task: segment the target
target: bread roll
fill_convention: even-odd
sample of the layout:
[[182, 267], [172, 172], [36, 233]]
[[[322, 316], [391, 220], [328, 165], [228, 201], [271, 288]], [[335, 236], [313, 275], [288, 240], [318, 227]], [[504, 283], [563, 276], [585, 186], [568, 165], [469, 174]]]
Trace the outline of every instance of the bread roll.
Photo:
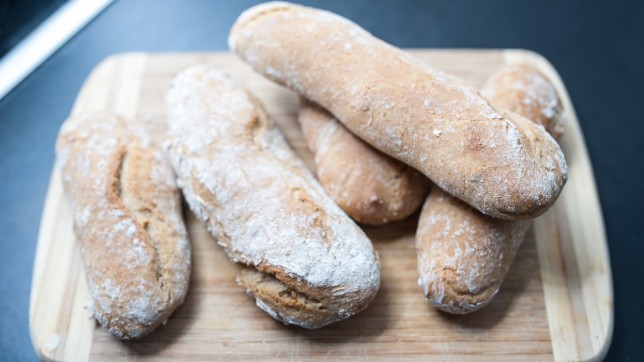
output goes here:
[[90, 308], [101, 325], [117, 338], [127, 340], [142, 337], [163, 322], [183, 301], [188, 288], [190, 273], [190, 248], [181, 212], [180, 199], [172, 171], [161, 149], [152, 144], [144, 130], [119, 117], [109, 114], [89, 114], [70, 118], [62, 126], [57, 145], [57, 159], [71, 208], [76, 236], [80, 244], [90, 296]]
[[[458, 314], [466, 314], [480, 309], [489, 303], [497, 293], [532, 222], [528, 220], [500, 220], [482, 214], [459, 200], [455, 199], [438, 188], [433, 188], [420, 215], [416, 239], [419, 279], [419, 286], [431, 305], [443, 311]], [[535, 69], [528, 65], [504, 66], [489, 79], [485, 87], [487, 95], [493, 100], [527, 116], [538, 117], [535, 123], [546, 125], [559, 134], [563, 131], [561, 102], [552, 84]], [[559, 106], [543, 111], [546, 104]], [[541, 77], [537, 82], [534, 77]]]
[[273, 2], [252, 7], [238, 18], [229, 35], [229, 46], [258, 72], [279, 83], [285, 85], [328, 110], [352, 132], [379, 150], [421, 171], [440, 187], [486, 214], [505, 219], [524, 219], [540, 215], [554, 203], [567, 179], [567, 169], [563, 154], [557, 143], [543, 129], [520, 117], [515, 117], [496, 110], [473, 88], [459, 79], [432, 68], [400, 50], [375, 38], [352, 22], [328, 12], [281, 2]]
[[166, 98], [169, 127], [168, 153], [178, 177], [178, 182], [191, 209], [206, 226], [231, 259], [242, 267], [237, 280], [256, 301], [257, 306], [279, 321], [307, 328], [317, 328], [353, 315], [366, 308], [378, 291], [380, 279], [378, 258], [367, 236], [328, 196], [304, 164], [289, 147], [279, 130], [275, 127], [259, 103], [217, 70], [203, 66], [195, 66], [181, 72], [173, 80]]
[[301, 97], [298, 118], [308, 146], [315, 155], [315, 163], [319, 180], [334, 201], [355, 220], [364, 224], [381, 225], [393, 221], [404, 219], [420, 207], [429, 190], [430, 181], [413, 168], [378, 151], [358, 138], [349, 131], [329, 113], [315, 104]]
[[501, 67], [490, 77], [481, 91], [482, 95], [498, 108], [513, 111], [542, 126], [556, 139], [564, 132], [565, 119], [563, 114], [561, 101], [553, 84], [536, 68], [527, 64], [508, 64]]
[[497, 292], [515, 256], [530, 223], [526, 220], [511, 221], [492, 218], [479, 212], [468, 205], [444, 192], [439, 187], [434, 187], [424, 205], [420, 216], [416, 239], [416, 247], [418, 262], [419, 286], [431, 305], [443, 311], [456, 314], [465, 314], [480, 309], [489, 303]]

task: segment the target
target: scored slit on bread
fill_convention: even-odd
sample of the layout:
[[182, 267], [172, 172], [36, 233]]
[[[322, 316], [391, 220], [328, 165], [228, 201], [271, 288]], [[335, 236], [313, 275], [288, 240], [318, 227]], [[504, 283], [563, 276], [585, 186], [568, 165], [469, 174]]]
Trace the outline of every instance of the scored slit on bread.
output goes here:
[[63, 176], [63, 182], [73, 214], [74, 230], [80, 245], [90, 297], [89, 308], [99, 323], [117, 338], [125, 340], [140, 338], [164, 322], [183, 301], [187, 291], [190, 274], [190, 246], [181, 214], [179, 193], [170, 167], [161, 149], [151, 141], [145, 130], [137, 126], [136, 122], [109, 113], [97, 113], [73, 116], [62, 125], [57, 144], [57, 161]]

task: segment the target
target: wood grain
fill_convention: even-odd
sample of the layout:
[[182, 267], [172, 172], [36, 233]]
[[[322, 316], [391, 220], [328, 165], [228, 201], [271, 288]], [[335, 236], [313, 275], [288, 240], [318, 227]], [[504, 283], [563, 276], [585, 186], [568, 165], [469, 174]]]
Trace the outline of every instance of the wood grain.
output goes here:
[[[561, 141], [570, 169], [570, 179], [556, 205], [534, 223], [498, 295], [487, 308], [467, 316], [451, 316], [432, 309], [425, 301], [416, 283], [417, 277], [413, 240], [418, 214], [392, 225], [365, 228], [380, 255], [382, 266], [382, 288], [372, 305], [356, 317], [313, 331], [279, 324], [259, 309], [234, 281], [235, 268], [205, 230], [189, 212], [185, 212], [193, 249], [193, 276], [185, 304], [157, 331], [140, 341], [125, 343], [118, 342], [96, 324], [85, 307], [88, 297], [79, 248], [75, 240], [58, 169], [54, 167], [42, 219], [34, 268], [30, 309], [30, 328], [35, 349], [42, 358], [57, 360], [122, 360], [137, 359], [166, 360], [293, 359], [297, 360], [342, 358], [380, 360], [402, 359], [481, 360], [596, 360], [605, 356], [612, 333], [612, 284], [603, 223], [591, 167], [577, 119], [563, 84], [550, 63], [534, 53], [517, 50], [495, 51], [417, 51], [413, 55], [446, 71], [462, 77], [479, 87], [497, 66], [503, 63], [526, 62], [536, 65], [553, 80], [562, 95], [568, 118], [567, 131]], [[221, 53], [187, 54], [158, 54], [128, 53], [111, 56], [96, 67], [81, 90], [72, 113], [100, 110], [111, 110], [139, 120], [156, 130], [160, 138], [165, 128], [163, 96], [171, 75], [188, 66], [199, 63], [212, 64], [223, 69], [260, 99], [298, 154], [313, 168], [312, 156], [307, 149], [295, 119], [297, 99], [293, 93], [262, 78], [232, 55]]]

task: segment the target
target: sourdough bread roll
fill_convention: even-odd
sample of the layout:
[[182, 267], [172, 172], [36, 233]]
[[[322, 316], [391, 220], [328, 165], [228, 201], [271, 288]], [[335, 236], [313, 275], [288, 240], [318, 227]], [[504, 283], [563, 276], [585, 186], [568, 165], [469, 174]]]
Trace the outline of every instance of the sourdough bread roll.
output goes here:
[[319, 180], [333, 200], [356, 221], [372, 225], [381, 225], [393, 221], [404, 219], [420, 207], [429, 190], [429, 180], [413, 168], [378, 151], [358, 138], [349, 131], [330, 114], [319, 106], [301, 97], [298, 119], [309, 148], [315, 155], [315, 163]]
[[520, 117], [514, 117], [496, 110], [473, 88], [459, 79], [432, 68], [400, 50], [375, 38], [352, 22], [328, 12], [281, 2], [272, 2], [252, 7], [238, 18], [229, 35], [229, 46], [258, 72], [273, 80], [290, 88], [328, 110], [352, 132], [379, 150], [419, 170], [440, 187], [486, 214], [505, 219], [524, 219], [540, 215], [554, 203], [567, 179], [567, 169], [563, 154], [557, 143], [543, 129]]
[[499, 109], [506, 109], [517, 113], [539, 125], [543, 126], [554, 138], [558, 138], [564, 131], [565, 121], [561, 101], [553, 84], [535, 67], [527, 64], [508, 64], [499, 68], [488, 80], [482, 89], [480, 93]]
[[188, 288], [190, 273], [190, 246], [181, 213], [180, 197], [171, 168], [161, 149], [152, 144], [144, 130], [117, 116], [109, 114], [89, 114], [70, 118], [62, 125], [57, 144], [57, 161], [62, 173], [64, 186], [70, 203], [76, 237], [80, 243], [90, 297], [90, 309], [99, 323], [118, 339], [127, 340], [141, 337], [165, 321], [183, 301]]
[[217, 70], [203, 66], [195, 66], [183, 71], [174, 78], [166, 98], [169, 127], [168, 153], [178, 177], [178, 182], [191, 209], [206, 226], [231, 259], [242, 267], [237, 280], [256, 301], [257, 306], [279, 321], [307, 328], [317, 328], [353, 315], [366, 308], [378, 291], [380, 279], [378, 258], [367, 236], [329, 197], [300, 159], [293, 152], [259, 103]]
[[437, 309], [454, 314], [466, 314], [477, 310], [488, 304], [496, 294], [512, 262], [530, 224], [528, 220], [503, 220], [484, 215], [463, 202], [447, 194], [438, 187], [433, 187], [424, 205], [420, 216], [416, 239], [419, 278], [418, 283], [429, 303]]
[[[430, 304], [442, 311], [457, 314], [466, 314], [480, 309], [489, 303], [497, 293], [531, 224], [530, 220], [501, 220], [484, 215], [438, 188], [433, 188], [421, 212], [416, 238], [419, 279], [419, 285]], [[505, 65], [486, 82], [486, 94], [496, 102], [524, 115], [536, 118], [534, 122], [551, 128], [559, 136], [563, 130], [561, 101], [552, 84], [535, 69], [528, 65]]]

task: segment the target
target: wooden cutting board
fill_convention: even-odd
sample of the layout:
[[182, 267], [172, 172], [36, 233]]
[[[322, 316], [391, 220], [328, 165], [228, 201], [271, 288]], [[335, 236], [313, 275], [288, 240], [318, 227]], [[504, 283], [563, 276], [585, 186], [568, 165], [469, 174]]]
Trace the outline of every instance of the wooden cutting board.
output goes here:
[[[416, 50], [413, 54], [432, 65], [464, 78], [479, 87], [500, 64], [522, 62], [536, 65], [553, 81], [562, 96], [568, 122], [566, 132], [560, 141], [569, 165], [569, 181], [555, 206], [534, 222], [500, 291], [492, 303], [481, 311], [465, 316], [454, 316], [438, 312], [428, 305], [416, 284], [417, 276], [413, 241], [418, 214], [404, 221], [381, 227], [366, 227], [382, 261], [382, 283], [380, 292], [370, 307], [355, 317], [318, 330], [306, 330], [280, 324], [261, 311], [235, 282], [235, 268], [205, 230], [189, 212], [185, 212], [193, 249], [193, 275], [186, 301], [162, 327], [141, 341], [122, 343], [113, 338], [96, 323], [87, 310], [88, 293], [78, 246], [75, 240], [58, 168], [54, 167], [42, 219], [33, 275], [30, 309], [31, 336], [36, 350], [41, 357], [55, 360], [210, 359], [375, 359], [508, 360], [597, 360], [604, 356], [610, 343], [613, 322], [612, 283], [603, 222], [592, 170], [579, 124], [564, 85], [554, 69], [545, 59], [533, 53], [519, 50], [450, 51]], [[189, 54], [158, 54], [128, 53], [109, 57], [92, 72], [79, 94], [72, 113], [102, 110], [115, 111], [153, 126], [161, 132], [164, 128], [164, 92], [172, 75], [191, 64], [206, 63], [222, 68], [260, 99], [299, 155], [313, 168], [312, 156], [306, 147], [295, 118], [297, 103], [295, 94], [264, 79], [230, 53]]]

